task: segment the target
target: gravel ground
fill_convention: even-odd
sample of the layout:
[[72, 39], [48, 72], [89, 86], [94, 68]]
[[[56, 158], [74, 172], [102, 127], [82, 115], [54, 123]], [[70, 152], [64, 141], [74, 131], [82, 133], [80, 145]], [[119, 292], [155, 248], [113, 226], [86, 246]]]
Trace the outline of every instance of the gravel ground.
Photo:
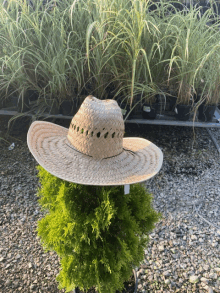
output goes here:
[[[163, 217], [151, 234], [149, 244], [145, 251], [145, 260], [137, 270], [139, 280], [137, 292], [220, 292], [220, 175], [220, 168], [219, 155], [213, 143], [206, 130], [199, 128], [195, 129], [184, 127], [154, 126], [129, 126], [125, 135], [145, 137], [159, 146], [164, 154], [164, 162], [161, 171], [153, 178], [146, 182], [146, 186], [154, 195], [154, 207], [162, 213]], [[56, 293], [65, 291], [57, 289], [57, 283], [55, 279], [59, 271], [59, 260], [55, 252], [44, 252], [35, 231], [38, 220], [43, 216], [37, 201], [36, 192], [38, 185], [35, 168], [36, 163], [29, 151], [26, 142], [26, 135], [29, 123], [20, 119], [15, 124], [8, 139], [10, 143], [15, 142], [14, 150], [8, 150], [8, 145], [0, 139], [0, 281], [0, 293], [35, 292]], [[5, 135], [7, 124], [7, 117], [0, 117], [0, 138]], [[220, 144], [220, 130], [212, 129], [213, 134]]]

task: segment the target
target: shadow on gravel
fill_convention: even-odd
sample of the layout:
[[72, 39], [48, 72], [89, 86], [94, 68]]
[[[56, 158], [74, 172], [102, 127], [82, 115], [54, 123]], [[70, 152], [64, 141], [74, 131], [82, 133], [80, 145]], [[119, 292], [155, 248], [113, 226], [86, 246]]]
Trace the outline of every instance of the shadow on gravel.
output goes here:
[[[116, 293], [132, 293], [136, 292], [135, 289], [135, 280], [133, 274], [129, 281], [125, 282], [124, 285], [124, 290], [122, 291], [118, 291], [117, 289]], [[82, 291], [78, 289], [80, 288], [76, 288], [75, 291], [75, 293], [96, 293], [98, 292], [94, 289], [96, 288], [92, 288], [87, 291]]]

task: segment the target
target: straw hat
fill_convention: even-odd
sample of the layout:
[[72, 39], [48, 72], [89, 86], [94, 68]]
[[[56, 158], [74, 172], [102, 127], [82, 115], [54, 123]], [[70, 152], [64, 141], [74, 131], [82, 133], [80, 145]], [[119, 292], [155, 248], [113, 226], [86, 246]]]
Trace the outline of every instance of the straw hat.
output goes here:
[[73, 118], [68, 129], [49, 122], [37, 121], [33, 122], [30, 127], [27, 136], [28, 147], [37, 161], [42, 167], [55, 176], [67, 181], [87, 185], [122, 185], [131, 184], [144, 181], [155, 175], [161, 168], [163, 159], [163, 155], [160, 149], [148, 140], [140, 138], [123, 138], [124, 132], [124, 123], [120, 108], [115, 100], [100, 100], [92, 96], [88, 96], [82, 104], [79, 110]]

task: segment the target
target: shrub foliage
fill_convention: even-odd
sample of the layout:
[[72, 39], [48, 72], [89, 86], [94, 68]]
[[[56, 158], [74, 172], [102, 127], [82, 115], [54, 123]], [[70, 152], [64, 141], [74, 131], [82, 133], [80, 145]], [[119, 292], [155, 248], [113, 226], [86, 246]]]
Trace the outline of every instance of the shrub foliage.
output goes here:
[[132, 266], [138, 266], [143, 259], [144, 253], [148, 240], [148, 234], [154, 227], [160, 216], [151, 206], [152, 197], [141, 184], [132, 185], [129, 194], [124, 195], [123, 186], [109, 187], [102, 187], [79, 185], [62, 180], [52, 175], [39, 166], [39, 171], [38, 175], [41, 186], [38, 191], [39, 201], [42, 207], [47, 213], [38, 223], [38, 232], [44, 247], [48, 250], [54, 250], [60, 256], [62, 269], [57, 278], [59, 282], [59, 288], [66, 288], [67, 292], [71, 291], [76, 287], [87, 290], [95, 285], [99, 292], [114, 292], [123, 288], [123, 282], [129, 279], [132, 273]]

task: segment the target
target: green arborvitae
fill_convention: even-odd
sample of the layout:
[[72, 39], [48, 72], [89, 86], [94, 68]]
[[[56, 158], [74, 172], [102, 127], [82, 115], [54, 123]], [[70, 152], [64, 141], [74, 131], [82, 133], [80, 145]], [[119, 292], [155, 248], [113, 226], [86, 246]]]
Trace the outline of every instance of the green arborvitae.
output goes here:
[[123, 186], [107, 187], [86, 186], [68, 182], [55, 177], [39, 166], [39, 171], [38, 176], [40, 180], [41, 187], [38, 192], [40, 198], [39, 201], [43, 209], [48, 211], [45, 217], [38, 222], [38, 233], [45, 248], [50, 250], [54, 250], [60, 256], [62, 269], [57, 278], [59, 282], [59, 288], [66, 288], [67, 293], [76, 287], [87, 290], [92, 287], [95, 286], [100, 293], [112, 293], [123, 288], [123, 283], [132, 275], [132, 266], [138, 266], [144, 257], [144, 253], [148, 240], [148, 234], [154, 227], [160, 216], [151, 206], [152, 197], [141, 184], [137, 184], [130, 186], [130, 193], [125, 195]]

